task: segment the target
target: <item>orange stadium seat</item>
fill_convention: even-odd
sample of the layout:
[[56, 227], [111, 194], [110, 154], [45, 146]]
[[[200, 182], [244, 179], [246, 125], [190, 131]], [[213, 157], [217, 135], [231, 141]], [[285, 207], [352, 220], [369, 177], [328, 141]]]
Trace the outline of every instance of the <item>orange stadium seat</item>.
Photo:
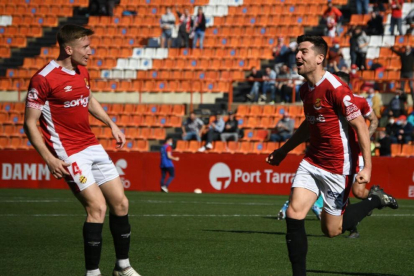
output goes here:
[[166, 132], [165, 128], [155, 128], [154, 130], [153, 128], [152, 136], [151, 134], [150, 139], [160, 140], [164, 140], [166, 136]]
[[128, 139], [132, 139], [139, 138], [139, 130], [140, 130], [139, 128], [134, 126], [135, 127], [127, 127], [125, 130], [125, 134]]
[[232, 153], [234, 153], [238, 151], [239, 147], [240, 146], [238, 142], [233, 141], [229, 141], [227, 144], [227, 152]]
[[242, 141], [241, 143], [240, 141], [240, 146], [238, 150], [235, 152], [240, 153], [246, 154], [251, 153], [253, 152], [253, 148], [254, 144], [248, 141]]
[[150, 139], [148, 138], [152, 135], [151, 134], [152, 129], [145, 125], [146, 127], [140, 129], [140, 132], [138, 138], [141, 139]]
[[9, 144], [9, 137], [4, 136], [0, 136], [0, 149], [5, 149]]
[[183, 152], [187, 149], [188, 145], [188, 142], [183, 140], [178, 140], [176, 146], [175, 151], [178, 152]]
[[198, 150], [201, 146], [201, 142], [195, 141], [189, 141], [189, 143], [187, 149], [183, 152], [190, 152], [194, 153], [198, 151]]

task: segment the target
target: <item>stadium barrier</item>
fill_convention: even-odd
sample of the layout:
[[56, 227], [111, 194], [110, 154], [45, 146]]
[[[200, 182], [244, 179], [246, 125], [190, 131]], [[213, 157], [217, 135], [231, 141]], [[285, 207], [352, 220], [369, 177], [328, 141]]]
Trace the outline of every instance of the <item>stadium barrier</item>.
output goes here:
[[[175, 162], [176, 172], [176, 177], [169, 188], [171, 192], [192, 192], [196, 189], [200, 189], [204, 192], [211, 193], [289, 195], [292, 178], [303, 156], [293, 155], [288, 155], [280, 166], [274, 167], [265, 163], [266, 155], [260, 154], [231, 154], [173, 153], [180, 157], [180, 161]], [[51, 175], [43, 161], [35, 150], [2, 150], [0, 156], [0, 188], [67, 189], [66, 183], [62, 180], [56, 180]], [[108, 152], [117, 168], [125, 188], [132, 191], [160, 191], [160, 154], [155, 152]], [[371, 185], [379, 185], [396, 198], [409, 199], [414, 199], [414, 158], [394, 157], [373, 157], [373, 169]]]

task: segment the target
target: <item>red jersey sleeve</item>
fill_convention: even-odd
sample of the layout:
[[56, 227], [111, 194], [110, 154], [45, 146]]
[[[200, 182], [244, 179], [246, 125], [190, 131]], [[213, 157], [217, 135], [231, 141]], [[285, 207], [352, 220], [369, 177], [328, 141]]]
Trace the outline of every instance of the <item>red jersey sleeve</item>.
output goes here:
[[42, 110], [43, 107], [50, 92], [50, 88], [48, 83], [44, 77], [40, 75], [35, 75], [31, 80], [29, 85], [28, 92], [26, 100], [26, 107], [31, 108]]
[[354, 97], [350, 90], [347, 86], [342, 85], [335, 89], [330, 92], [332, 93], [329, 94], [332, 105], [337, 112], [342, 115], [348, 120], [346, 121], [350, 121], [356, 118], [361, 115], [361, 111], [355, 103]]
[[168, 152], [171, 153], [172, 153], [172, 148], [169, 144], [166, 149], [167, 154]]
[[361, 112], [363, 116], [363, 117], [367, 117], [371, 114], [372, 110], [372, 109], [369, 105], [366, 99], [364, 98], [363, 97], [362, 103], [360, 107]]

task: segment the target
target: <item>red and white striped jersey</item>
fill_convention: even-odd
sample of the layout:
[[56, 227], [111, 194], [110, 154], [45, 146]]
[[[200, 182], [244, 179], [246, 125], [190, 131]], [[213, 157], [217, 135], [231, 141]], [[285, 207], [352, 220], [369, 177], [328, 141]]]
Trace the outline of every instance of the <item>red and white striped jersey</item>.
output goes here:
[[361, 115], [361, 111], [355, 104], [355, 99], [348, 86], [338, 77], [326, 72], [321, 80], [312, 88], [306, 82], [300, 89], [300, 95], [304, 105], [304, 110], [310, 131], [310, 146], [305, 156], [305, 160], [314, 165], [332, 173], [344, 175], [354, 174], [357, 170], [358, 166], [358, 155], [359, 147], [355, 138], [355, 134], [348, 122], [356, 118]]
[[89, 79], [89, 75], [86, 69], [82, 66], [78, 66], [76, 71], [69, 70], [61, 67], [58, 63], [53, 60], [32, 76], [29, 86], [26, 102], [26, 108], [33, 108], [41, 110], [40, 125], [46, 144], [51, 151], [60, 159], [66, 159], [71, 155], [77, 153], [90, 146], [99, 144], [95, 136], [90, 129], [88, 106], [90, 94]]

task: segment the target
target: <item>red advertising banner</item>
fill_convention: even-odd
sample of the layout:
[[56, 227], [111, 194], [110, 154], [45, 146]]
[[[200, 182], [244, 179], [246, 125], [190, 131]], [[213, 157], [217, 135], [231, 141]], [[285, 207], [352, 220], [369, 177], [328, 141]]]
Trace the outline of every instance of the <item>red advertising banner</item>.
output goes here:
[[[170, 192], [193, 192], [196, 188], [208, 193], [231, 193], [289, 195], [291, 182], [297, 168], [303, 156], [290, 155], [277, 167], [270, 166], [265, 161], [265, 155], [226, 154], [202, 153], [173, 153], [181, 159], [174, 163], [176, 176], [169, 188]], [[68, 189], [66, 183], [62, 180], [56, 180], [50, 173], [38, 153], [33, 151], [2, 150], [0, 156], [0, 188], [41, 188]], [[146, 191], [159, 191], [161, 174], [159, 166], [160, 160], [160, 154], [155, 152], [142, 153], [136, 152], [108, 152], [117, 168], [124, 186], [127, 190]], [[373, 169], [371, 183], [367, 186], [380, 185], [389, 193], [398, 198], [414, 199], [414, 158], [386, 157], [373, 157]]]

